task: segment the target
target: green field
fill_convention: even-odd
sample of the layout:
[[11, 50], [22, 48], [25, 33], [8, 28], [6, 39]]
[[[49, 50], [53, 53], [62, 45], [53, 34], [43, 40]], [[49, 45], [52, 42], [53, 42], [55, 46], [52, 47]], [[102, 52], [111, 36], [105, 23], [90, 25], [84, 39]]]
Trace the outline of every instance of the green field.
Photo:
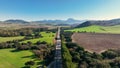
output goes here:
[[[0, 49], [0, 68], [19, 68], [23, 67], [25, 62], [32, 60], [34, 60], [33, 57], [33, 53], [31, 51], [25, 50], [27, 51], [12, 52], [11, 51], [15, 50], [13, 49]], [[35, 68], [36, 64], [34, 67]]]
[[45, 41], [49, 44], [53, 44], [54, 36], [55, 38], [55, 33], [49, 32], [51, 33], [41, 32], [39, 33], [44, 37], [35, 39], [27, 40], [23, 41], [23, 43], [27, 43], [29, 41], [33, 43], [36, 43], [38, 41], [42, 41], [40, 42]]
[[109, 33], [115, 33], [120, 34], [120, 25], [117, 25], [115, 26], [103, 27], [103, 29], [107, 30], [104, 32]]
[[16, 37], [0, 37], [0, 42], [5, 42], [14, 40], [23, 39], [25, 37], [23, 36], [20, 36]]
[[120, 32], [120, 25], [114, 26], [105, 26], [107, 27], [103, 26], [92, 25], [92, 26], [85, 27], [81, 28], [76, 28], [69, 30], [65, 30], [65, 31], [78, 32], [90, 32], [103, 33], [114, 33], [119, 34]]

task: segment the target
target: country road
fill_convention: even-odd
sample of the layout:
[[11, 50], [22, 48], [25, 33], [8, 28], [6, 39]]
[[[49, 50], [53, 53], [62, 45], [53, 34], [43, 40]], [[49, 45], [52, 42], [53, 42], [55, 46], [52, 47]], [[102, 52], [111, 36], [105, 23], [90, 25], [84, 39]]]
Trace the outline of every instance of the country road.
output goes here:
[[60, 32], [60, 27], [58, 27], [57, 36], [56, 37], [56, 41], [55, 52], [54, 61], [50, 63], [48, 67], [46, 68], [62, 68], [62, 62], [61, 49], [61, 45]]
[[55, 57], [54, 56], [55, 61], [54, 68], [62, 68], [62, 62], [61, 49], [61, 45], [60, 32], [60, 27], [58, 27], [57, 38], [56, 42], [56, 46]]

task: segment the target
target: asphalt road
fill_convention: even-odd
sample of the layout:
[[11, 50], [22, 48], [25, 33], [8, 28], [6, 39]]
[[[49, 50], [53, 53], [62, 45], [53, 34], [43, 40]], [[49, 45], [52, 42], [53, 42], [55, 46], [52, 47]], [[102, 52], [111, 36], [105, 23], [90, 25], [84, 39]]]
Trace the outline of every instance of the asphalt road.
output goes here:
[[54, 60], [55, 60], [54, 67], [55, 68], [62, 68], [62, 62], [61, 49], [61, 45], [60, 32], [60, 27], [58, 27], [57, 38], [56, 43], [56, 47], [54, 48], [56, 48]]

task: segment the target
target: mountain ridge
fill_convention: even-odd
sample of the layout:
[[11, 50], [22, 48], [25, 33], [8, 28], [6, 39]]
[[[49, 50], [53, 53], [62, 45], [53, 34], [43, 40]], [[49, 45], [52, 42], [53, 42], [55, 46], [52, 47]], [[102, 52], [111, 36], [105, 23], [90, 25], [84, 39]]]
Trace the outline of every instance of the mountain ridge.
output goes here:
[[33, 23], [42, 24], [46, 24], [59, 25], [70, 25], [74, 27], [83, 27], [93, 25], [107, 26], [120, 25], [120, 18], [116, 19], [106, 20], [78, 20], [71, 18], [66, 19], [68, 20], [47, 20], [33, 21], [28, 21], [17, 19], [13, 20], [15, 19], [4, 20], [6, 21], [0, 21], [0, 23], [12, 23], [19, 24], [17, 23], [24, 24], [35, 24]]
[[90, 20], [82, 23], [76, 26], [76, 28], [89, 26], [92, 25], [107, 26], [109, 26], [120, 25], [120, 18], [116, 19], [106, 20]]
[[70, 18], [66, 20], [47, 20], [33, 21], [27, 21], [19, 19], [11, 19], [3, 21], [0, 21], [0, 23], [13, 23], [18, 24], [16, 23], [25, 24], [33, 23], [42, 24], [47, 24], [60, 25], [58, 24], [62, 25], [66, 25], [77, 24], [75, 23], [79, 24], [77, 23], [83, 23], [85, 21], [83, 20], [76, 20], [72, 18]]

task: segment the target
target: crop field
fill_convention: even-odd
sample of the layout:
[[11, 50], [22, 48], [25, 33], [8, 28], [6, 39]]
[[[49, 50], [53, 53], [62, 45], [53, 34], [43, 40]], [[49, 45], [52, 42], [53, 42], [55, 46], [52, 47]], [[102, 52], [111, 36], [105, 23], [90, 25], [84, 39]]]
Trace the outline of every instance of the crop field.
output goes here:
[[45, 41], [49, 44], [53, 44], [54, 36], [55, 38], [55, 33], [49, 32], [51, 33], [41, 32], [39, 33], [44, 37], [35, 39], [28, 40], [22, 41], [25, 43], [29, 41], [33, 42], [31, 43], [36, 43], [38, 41], [43, 42], [41, 41]]
[[19, 36], [15, 37], [0, 37], [0, 42], [5, 42], [15, 40], [23, 39], [25, 37], [23, 36]]
[[74, 33], [72, 36], [72, 41], [78, 44], [83, 47], [88, 51], [93, 52], [100, 53], [108, 49], [115, 49], [120, 48], [120, 34], [110, 34], [96, 33]]
[[85, 27], [81, 28], [76, 28], [69, 30], [65, 30], [65, 31], [78, 32], [89, 32], [102, 33], [109, 33], [120, 34], [120, 25], [112, 26], [105, 26], [107, 27], [103, 26], [92, 25], [92, 26]]
[[[14, 52], [11, 51], [14, 51], [13, 47], [12, 49], [0, 49], [0, 68], [19, 68], [24, 67], [24, 63], [31, 60], [34, 60], [36, 59], [33, 59], [33, 53], [32, 52], [28, 50], [22, 51], [16, 52], [18, 51]], [[35, 62], [36, 62], [37, 61], [35, 61]], [[34, 65], [34, 67], [35, 67], [35, 66]]]
[[104, 30], [99, 29], [102, 27], [100, 26], [92, 25], [94, 26], [90, 26], [81, 28], [77, 28], [69, 30], [65, 30], [67, 31], [78, 32], [86, 31], [87, 32], [102, 32]]
[[115, 26], [103, 27], [102, 27], [105, 31], [103, 32], [108, 33], [113, 33], [120, 34], [120, 25], [117, 25]]

